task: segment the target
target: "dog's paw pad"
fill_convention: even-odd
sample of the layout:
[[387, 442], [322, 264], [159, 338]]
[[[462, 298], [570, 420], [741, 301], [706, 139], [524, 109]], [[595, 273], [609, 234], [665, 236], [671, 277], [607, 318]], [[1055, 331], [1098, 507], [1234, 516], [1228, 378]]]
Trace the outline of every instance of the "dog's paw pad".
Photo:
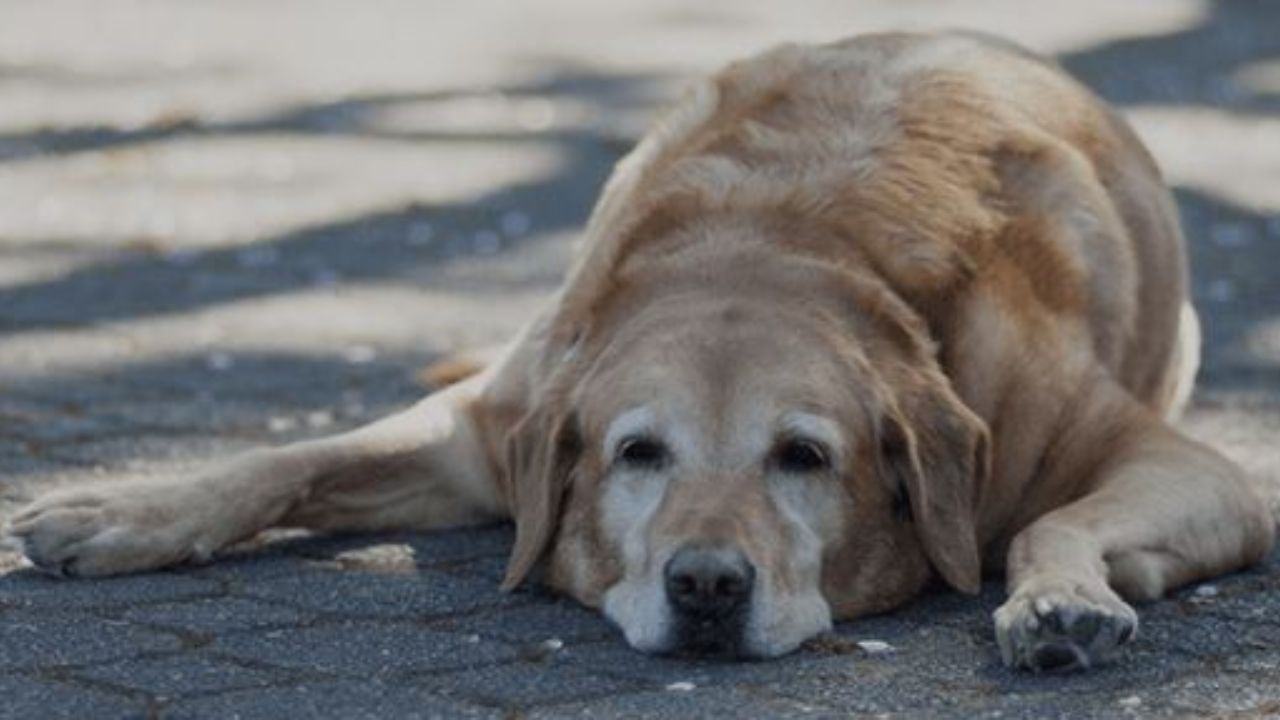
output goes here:
[[1068, 592], [1050, 592], [1031, 599], [1027, 593], [1018, 593], [995, 613], [997, 638], [1006, 665], [1041, 671], [1066, 671], [1084, 669], [1106, 662], [1119, 647], [1133, 639], [1137, 626], [1136, 613], [1110, 591], [1087, 594], [1078, 589]]

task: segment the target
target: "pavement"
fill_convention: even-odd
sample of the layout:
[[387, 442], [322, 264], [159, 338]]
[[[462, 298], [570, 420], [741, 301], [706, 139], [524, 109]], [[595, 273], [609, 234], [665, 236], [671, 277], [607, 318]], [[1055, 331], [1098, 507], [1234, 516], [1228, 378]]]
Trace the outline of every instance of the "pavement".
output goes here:
[[[1027, 3], [1018, 0], [698, 3], [664, 0], [424, 3], [407, 0], [226, 0], [216, 3], [145, 0], [0, 0], [0, 519], [39, 491], [72, 483], [187, 473], [212, 457], [352, 427], [407, 404], [424, 391], [415, 373], [431, 360], [494, 343], [510, 335], [555, 288], [599, 184], [654, 111], [692, 77], [780, 40], [821, 40], [878, 28], [970, 26], [1008, 35], [1057, 58], [1126, 113], [1162, 163], [1183, 211], [1206, 336], [1205, 368], [1185, 427], [1262, 476], [1280, 479], [1280, 6], [1267, 0]], [[784, 660], [757, 663], [685, 662], [636, 655], [600, 617], [535, 588], [504, 596], [496, 588], [512, 533], [503, 526], [444, 533], [327, 538], [275, 532], [213, 565], [96, 581], [57, 581], [34, 574], [12, 553], [0, 551], [0, 718], [588, 717], [1280, 717], [1280, 554], [1261, 567], [1190, 588], [1141, 609], [1140, 636], [1116, 665], [1064, 677], [1009, 673], [1000, 666], [989, 619], [1002, 594], [994, 582], [977, 599], [939, 592], [893, 614], [850, 623]]]

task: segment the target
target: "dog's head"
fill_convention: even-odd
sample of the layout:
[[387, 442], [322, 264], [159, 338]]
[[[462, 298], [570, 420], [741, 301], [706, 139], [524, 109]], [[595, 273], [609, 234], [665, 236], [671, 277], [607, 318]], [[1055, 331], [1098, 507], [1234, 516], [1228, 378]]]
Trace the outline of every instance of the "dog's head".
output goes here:
[[933, 568], [954, 587], [973, 592], [980, 581], [973, 513], [974, 499], [986, 462], [986, 430], [959, 401], [941, 375], [921, 327], [883, 287], [861, 285], [815, 263], [751, 279], [753, 264], [746, 263], [724, 284], [691, 271], [685, 279], [633, 277], [581, 335], [508, 441], [518, 539], [508, 572], [507, 586], [517, 584], [538, 560], [549, 554], [549, 584], [603, 610], [639, 650], [660, 653], [713, 653], [756, 658], [785, 653], [839, 619], [889, 609], [920, 591]]

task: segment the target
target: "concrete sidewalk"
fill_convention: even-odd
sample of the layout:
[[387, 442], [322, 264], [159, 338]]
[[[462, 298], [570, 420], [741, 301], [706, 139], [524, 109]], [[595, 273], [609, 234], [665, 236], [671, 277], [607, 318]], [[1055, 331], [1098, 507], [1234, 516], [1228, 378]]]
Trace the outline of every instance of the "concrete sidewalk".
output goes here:
[[[1205, 322], [1207, 356], [1187, 428], [1267, 478], [1280, 472], [1280, 4], [1259, 0], [1031, 5], [1017, 0], [795, 3], [559, 0], [535, 3], [296, 0], [182, 3], [153, 0], [0, 0], [0, 519], [38, 491], [71, 482], [189, 472], [211, 457], [355, 426], [410, 402], [423, 391], [413, 374], [430, 359], [506, 339], [552, 292], [600, 182], [655, 109], [692, 76], [783, 39], [820, 40], [874, 29], [963, 25], [1003, 33], [1055, 56], [1132, 118], [1175, 184], [1192, 248], [1195, 297]], [[598, 616], [538, 591], [497, 593], [511, 531], [497, 527], [451, 533], [330, 539], [275, 537], [213, 566], [101, 581], [58, 582], [35, 575], [0, 550], [0, 718], [111, 717], [838, 717], [878, 715], [977, 717], [1280, 716], [1280, 554], [1262, 568], [1188, 590], [1141, 610], [1141, 634], [1119, 665], [1064, 678], [1014, 675], [1000, 667], [989, 618], [1002, 593], [993, 585], [976, 599], [940, 593], [889, 616], [855, 622], [781, 662], [735, 664], [658, 660], [634, 654]]]

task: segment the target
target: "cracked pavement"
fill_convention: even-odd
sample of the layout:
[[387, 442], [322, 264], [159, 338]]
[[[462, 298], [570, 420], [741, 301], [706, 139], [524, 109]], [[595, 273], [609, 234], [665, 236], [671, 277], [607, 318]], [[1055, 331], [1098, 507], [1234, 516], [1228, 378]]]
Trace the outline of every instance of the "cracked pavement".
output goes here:
[[[1052, 55], [1125, 112], [1157, 156], [1177, 194], [1192, 252], [1194, 295], [1206, 328], [1205, 362], [1186, 427], [1263, 477], [1280, 478], [1280, 69], [1280, 5], [1264, 0], [1165, 0], [1159, 4], [1088, 1], [1035, 7], [1012, 0], [814, 3], [548, 2], [516, 4], [485, 0], [453, 6], [395, 0], [232, 0], [212, 4], [147, 0], [0, 0], [0, 484], [0, 520], [41, 490], [72, 483], [187, 473], [212, 457], [355, 426], [406, 404], [425, 391], [415, 375], [425, 362], [506, 339], [557, 286], [579, 226], [610, 166], [686, 79], [780, 40], [821, 40], [876, 29], [964, 25], [1001, 33]], [[317, 538], [282, 531], [237, 548], [217, 564], [113, 579], [65, 582], [42, 577], [0, 549], [0, 718], [581, 717], [1051, 717], [1280, 716], [1280, 552], [1260, 568], [1190, 588], [1141, 609], [1139, 638], [1114, 666], [1070, 676], [1015, 675], [1000, 667], [989, 616], [1002, 597], [996, 582], [975, 599], [940, 592], [893, 614], [849, 623], [783, 661], [731, 664], [638, 656], [599, 616], [534, 588], [507, 595], [496, 591], [512, 533], [500, 526], [443, 533]]]

